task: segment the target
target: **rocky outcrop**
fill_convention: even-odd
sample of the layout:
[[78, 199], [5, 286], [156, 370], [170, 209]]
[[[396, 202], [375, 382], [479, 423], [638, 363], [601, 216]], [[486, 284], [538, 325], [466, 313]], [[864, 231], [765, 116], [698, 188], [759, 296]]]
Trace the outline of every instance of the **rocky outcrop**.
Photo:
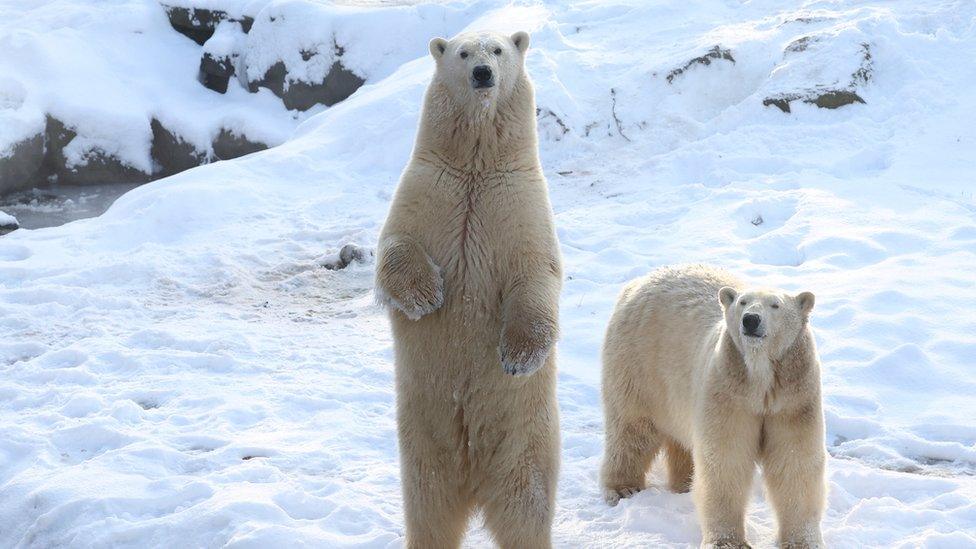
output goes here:
[[673, 69], [667, 74], [666, 79], [669, 84], [673, 83], [674, 79], [682, 74], [689, 69], [696, 65], [702, 65], [707, 66], [716, 60], [725, 60], [734, 64], [735, 60], [732, 55], [731, 50], [715, 45], [708, 52], [701, 56], [693, 58], [680, 67]]
[[287, 109], [304, 111], [318, 104], [330, 106], [347, 98], [364, 84], [365, 80], [347, 69], [337, 60], [332, 65], [328, 73], [322, 81], [312, 83], [290, 80], [284, 63], [279, 61], [266, 71], [262, 78], [249, 82], [249, 91], [256, 92], [261, 86], [268, 89], [281, 98]]
[[[199, 65], [199, 80], [205, 87], [225, 94], [234, 76], [247, 74], [247, 68], [243, 62], [244, 41], [231, 38], [230, 33], [245, 35], [250, 32], [255, 20], [248, 16], [232, 18], [225, 11], [201, 8], [191, 8], [162, 4], [174, 29], [204, 46]], [[365, 79], [348, 69], [342, 62], [343, 49], [333, 42], [331, 51], [305, 51], [297, 52], [304, 62], [316, 62], [315, 56], [328, 55], [332, 61], [328, 71], [320, 81], [309, 81], [291, 76], [284, 61], [278, 61], [266, 69], [263, 74], [246, 81], [246, 88], [253, 93], [262, 88], [268, 89], [281, 98], [287, 109], [304, 111], [318, 104], [330, 106], [348, 97], [365, 83]], [[281, 24], [273, 17], [268, 17], [262, 22], [273, 27]]]
[[96, 149], [87, 152], [83, 163], [69, 165], [63, 149], [77, 136], [77, 132], [49, 114], [46, 124], [45, 155], [43, 166], [44, 172], [61, 184], [72, 185], [100, 184], [114, 182], [129, 182], [136, 183], [150, 181], [151, 175], [126, 164], [103, 151]]
[[228, 160], [267, 149], [269, 145], [252, 139], [231, 129], [222, 128], [210, 145], [211, 152], [203, 151], [185, 140], [177, 133], [167, 128], [157, 119], [153, 119], [151, 123], [153, 138], [151, 153], [158, 170], [153, 173], [154, 178], [165, 177], [204, 164], [218, 160]]
[[775, 106], [785, 113], [791, 112], [790, 103], [798, 100], [821, 108], [834, 109], [847, 105], [866, 102], [858, 94], [850, 90], [820, 89], [822, 90], [811, 90], [805, 93], [787, 94], [766, 98], [763, 102], [764, 106]]
[[154, 166], [153, 173], [146, 173], [131, 166], [103, 151], [96, 149], [87, 152], [83, 162], [70, 166], [64, 150], [78, 134], [74, 128], [49, 114], [44, 132], [16, 144], [0, 160], [0, 195], [52, 183], [67, 185], [80, 185], [114, 183], [141, 183], [175, 174], [212, 161], [232, 159], [269, 148], [267, 144], [250, 138], [234, 130], [223, 128], [214, 139], [208, 150], [201, 150], [155, 118], [151, 120], [152, 141], [150, 151]]
[[[835, 109], [856, 103], [865, 104], [865, 101], [857, 91], [872, 79], [873, 73], [873, 59], [870, 45], [863, 42], [860, 46], [858, 67], [847, 79], [846, 84], [817, 85], [805, 90], [777, 94], [766, 97], [763, 101], [763, 106], [775, 106], [785, 113], [791, 113], [791, 103], [798, 101], [809, 104], [815, 105], [820, 108]], [[814, 44], [820, 41], [819, 37], [804, 36], [790, 43], [784, 50], [784, 56], [805, 52]]]

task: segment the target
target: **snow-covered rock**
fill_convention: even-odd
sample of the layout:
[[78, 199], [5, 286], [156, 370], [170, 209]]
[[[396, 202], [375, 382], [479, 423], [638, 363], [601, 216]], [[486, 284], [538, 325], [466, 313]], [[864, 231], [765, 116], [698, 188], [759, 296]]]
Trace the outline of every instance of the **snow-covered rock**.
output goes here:
[[[112, 0], [108, 2], [87, 2], [71, 0], [44, 0], [7, 6], [0, 33], [0, 129], [0, 194], [30, 186], [146, 181], [198, 163], [154, 159], [154, 137], [160, 134], [157, 122], [196, 152], [195, 159], [214, 160], [213, 141], [226, 142], [225, 134], [233, 134], [262, 148], [282, 143], [305, 117], [290, 112], [269, 92], [249, 93], [239, 84], [217, 100], [214, 93], [199, 84], [200, 47], [172, 29], [163, 6], [151, 0]], [[228, 10], [228, 25], [241, 10]], [[232, 148], [219, 144], [224, 159]], [[167, 148], [168, 143], [155, 143], [156, 152]]]
[[19, 222], [14, 216], [4, 212], [0, 210], [0, 236], [1, 236], [19, 228]]

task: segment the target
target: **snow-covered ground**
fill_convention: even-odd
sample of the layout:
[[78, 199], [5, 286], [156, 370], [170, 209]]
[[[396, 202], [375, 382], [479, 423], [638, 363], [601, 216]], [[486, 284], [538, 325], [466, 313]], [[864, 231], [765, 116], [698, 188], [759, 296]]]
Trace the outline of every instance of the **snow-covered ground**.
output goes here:
[[[976, 545], [976, 205], [974, 197], [976, 4], [969, 2], [814, 0], [786, 10], [780, 1], [613, 2], [454, 3], [471, 15], [454, 28], [421, 7], [409, 11], [411, 30], [429, 24], [430, 35], [480, 28], [533, 32], [528, 66], [537, 86], [542, 160], [548, 176], [565, 263], [559, 386], [563, 448], [555, 539], [560, 547], [689, 546], [701, 540], [691, 497], [666, 492], [655, 468], [651, 488], [611, 509], [601, 501], [597, 480], [603, 440], [598, 378], [602, 332], [621, 284], [661, 264], [715, 262], [759, 283], [817, 293], [813, 319], [824, 364], [830, 494], [823, 530], [831, 547], [964, 547]], [[399, 547], [403, 539], [396, 447], [391, 341], [385, 314], [373, 303], [371, 262], [332, 272], [319, 266], [349, 242], [372, 247], [412, 144], [422, 94], [433, 68], [420, 43], [417, 56], [337, 105], [307, 118], [282, 146], [244, 158], [208, 165], [131, 190], [102, 216], [37, 231], [19, 230], [0, 239], [0, 546], [72, 546]], [[864, 101], [833, 110], [794, 100], [787, 114], [764, 99], [850, 88]], [[775, 522], [758, 486], [747, 522], [755, 546], [773, 545]], [[687, 64], [718, 45], [734, 58]], [[466, 545], [485, 546], [489, 539], [476, 518]], [[85, 53], [54, 51], [70, 64]]]

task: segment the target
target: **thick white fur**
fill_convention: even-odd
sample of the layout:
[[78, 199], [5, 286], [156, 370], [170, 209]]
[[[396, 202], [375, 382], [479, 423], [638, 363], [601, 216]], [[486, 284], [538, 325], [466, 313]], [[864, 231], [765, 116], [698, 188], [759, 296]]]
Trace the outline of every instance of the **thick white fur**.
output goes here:
[[[825, 433], [821, 405], [820, 366], [808, 318], [815, 299], [808, 291], [795, 296], [774, 290], [743, 290], [743, 285], [728, 273], [702, 266], [660, 269], [625, 286], [609, 324], [603, 354], [603, 393], [606, 423], [606, 450], [601, 479], [607, 500], [613, 503], [644, 488], [646, 471], [661, 447], [666, 449], [671, 489], [684, 492], [692, 485], [703, 533], [703, 547], [746, 547], [745, 512], [757, 462], [763, 469], [766, 489], [778, 520], [779, 540], [782, 547], [822, 547], [820, 522], [825, 502]], [[761, 316], [761, 338], [744, 334], [742, 318], [747, 313]]]
[[[479, 507], [496, 541], [503, 547], [548, 547], [559, 461], [554, 344], [556, 340], [561, 267], [546, 184], [538, 159], [533, 89], [522, 65], [530, 37], [524, 33], [507, 36], [491, 33], [478, 33], [431, 41], [430, 48], [438, 67], [427, 91], [413, 155], [402, 176], [378, 245], [376, 295], [389, 306], [394, 338], [401, 468], [408, 548], [458, 547], [473, 509]], [[493, 70], [495, 85], [484, 90], [472, 87], [472, 68], [486, 64]]]

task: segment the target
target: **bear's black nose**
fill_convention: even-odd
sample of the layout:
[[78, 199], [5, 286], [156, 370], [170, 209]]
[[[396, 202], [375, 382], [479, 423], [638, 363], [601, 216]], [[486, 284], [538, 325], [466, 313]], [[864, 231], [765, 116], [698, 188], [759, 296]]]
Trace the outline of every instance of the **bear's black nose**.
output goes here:
[[480, 65], [475, 67], [474, 68], [472, 74], [473, 77], [476, 82], [486, 82], [492, 79], [492, 72], [490, 67], [486, 65]]
[[754, 334], [761, 323], [761, 319], [760, 315], [753, 313], [749, 313], [744, 315], [743, 314], [742, 323], [746, 334]]

